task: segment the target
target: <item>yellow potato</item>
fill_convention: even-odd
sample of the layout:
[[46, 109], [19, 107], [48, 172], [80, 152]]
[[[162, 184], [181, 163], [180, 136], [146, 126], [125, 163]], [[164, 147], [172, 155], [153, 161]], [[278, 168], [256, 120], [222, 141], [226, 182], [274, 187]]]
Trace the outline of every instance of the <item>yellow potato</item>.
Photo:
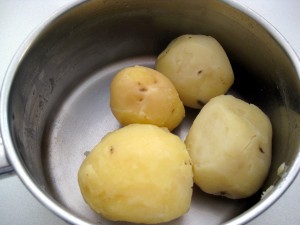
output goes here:
[[134, 123], [153, 124], [162, 127], [166, 127], [170, 130], [172, 130], [180, 124], [185, 115], [185, 109], [174, 86], [169, 79], [160, 73], [152, 69], [140, 66], [135, 66], [133, 67], [129, 67], [122, 70], [115, 76], [111, 84], [110, 95], [110, 104], [112, 112], [117, 119], [122, 125], [126, 125]]
[[191, 201], [193, 181], [193, 176], [190, 158], [184, 143], [175, 135], [171, 133], [165, 128], [160, 128], [154, 125], [144, 124], [131, 124], [109, 134], [104, 137], [101, 141], [91, 152], [83, 162], [78, 173], [78, 180], [82, 195], [91, 208], [108, 219], [115, 221], [125, 221], [139, 223], [158, 223], [172, 220], [186, 213], [189, 209]]
[[193, 163], [194, 179], [195, 183], [205, 192], [216, 195], [222, 195], [233, 199], [244, 198], [252, 195], [261, 187], [268, 173], [271, 161], [272, 129], [269, 119], [259, 108], [254, 105], [248, 103], [229, 95], [221, 95], [210, 100], [202, 109], [196, 118], [191, 127], [186, 139], [186, 145]]
[[228, 58], [224, 50], [217, 40], [212, 37], [203, 35], [183, 35], [172, 41], [167, 47], [158, 57], [156, 61], [156, 69], [169, 78], [175, 86], [184, 105], [193, 108], [200, 108], [213, 97], [226, 93], [233, 83], [234, 81], [234, 75]]

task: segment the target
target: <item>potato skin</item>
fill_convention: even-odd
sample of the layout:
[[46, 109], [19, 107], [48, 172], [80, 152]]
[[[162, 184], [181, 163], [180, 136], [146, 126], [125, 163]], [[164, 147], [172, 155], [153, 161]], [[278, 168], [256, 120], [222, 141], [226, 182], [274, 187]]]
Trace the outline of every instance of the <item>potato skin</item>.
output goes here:
[[162, 127], [167, 127], [170, 131], [179, 125], [185, 115], [185, 110], [182, 102], [179, 97], [178, 93], [171, 81], [159, 72], [149, 68], [141, 66], [123, 68], [113, 79], [111, 83], [110, 94], [110, 106], [113, 114], [122, 125], [126, 125], [134, 123], [153, 124]]
[[193, 163], [194, 179], [195, 183], [205, 192], [216, 195], [222, 195], [233, 199], [246, 198], [257, 192], [262, 185], [268, 173], [271, 161], [272, 128], [269, 119], [258, 107], [254, 106], [232, 96], [226, 95], [221, 95], [210, 100], [203, 108], [198, 115], [193, 123], [185, 141]]
[[217, 40], [212, 37], [204, 35], [182, 35], [171, 42], [163, 52], [157, 57], [155, 69], [168, 77], [174, 84], [184, 105], [193, 108], [200, 108], [212, 98], [221, 94], [225, 94], [234, 82], [234, 74], [229, 60], [224, 50]]
[[108, 219], [115, 221], [123, 221], [139, 223], [158, 223], [172, 220], [186, 213], [190, 206], [192, 193], [193, 179], [192, 168], [190, 158], [184, 143], [175, 135], [171, 133], [165, 128], [160, 128], [154, 125], [140, 124], [131, 124], [108, 134], [101, 141], [88, 155], [81, 165], [78, 174], [78, 180], [82, 195], [91, 208]]

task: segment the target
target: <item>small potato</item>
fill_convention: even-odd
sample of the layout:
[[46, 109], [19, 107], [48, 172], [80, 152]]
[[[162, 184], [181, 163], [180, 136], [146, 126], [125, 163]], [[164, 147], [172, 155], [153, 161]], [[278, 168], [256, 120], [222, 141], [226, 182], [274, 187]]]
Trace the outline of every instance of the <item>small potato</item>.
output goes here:
[[123, 221], [139, 223], [157, 223], [169, 221], [181, 216], [189, 210], [192, 195], [193, 175], [190, 158], [184, 143], [175, 135], [171, 133], [165, 128], [160, 128], [154, 125], [144, 124], [131, 124], [106, 135], [96, 147], [91, 151], [83, 162], [78, 173], [78, 180], [82, 195], [91, 208], [108, 219], [115, 221]]
[[272, 128], [268, 117], [256, 106], [248, 103], [229, 95], [221, 95], [210, 100], [202, 109], [196, 118], [191, 127], [185, 142], [193, 163], [194, 179], [195, 183], [205, 192], [216, 195], [220, 195], [234, 199], [245, 198], [255, 193], [262, 185], [268, 173], [271, 161]]
[[162, 127], [167, 127], [170, 131], [179, 125], [185, 115], [185, 109], [174, 86], [169, 79], [160, 73], [152, 69], [140, 66], [135, 66], [133, 67], [129, 67], [122, 70], [115, 76], [111, 84], [110, 93], [110, 106], [113, 114], [122, 125], [126, 125], [134, 123], [153, 124]]
[[213, 97], [226, 93], [233, 83], [234, 81], [234, 75], [228, 58], [224, 50], [217, 40], [212, 37], [203, 35], [183, 35], [172, 41], [162, 53], [158, 56], [155, 68], [170, 79], [176, 88], [183, 103], [186, 106], [194, 108], [200, 108]]

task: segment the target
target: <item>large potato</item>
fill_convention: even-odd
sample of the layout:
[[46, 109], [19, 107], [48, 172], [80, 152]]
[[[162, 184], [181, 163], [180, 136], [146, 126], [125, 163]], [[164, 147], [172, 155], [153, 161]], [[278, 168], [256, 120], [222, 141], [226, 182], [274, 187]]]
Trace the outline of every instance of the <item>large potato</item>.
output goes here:
[[83, 162], [78, 173], [78, 180], [83, 197], [90, 207], [110, 220], [119, 221], [126, 221], [140, 223], [158, 223], [168, 221], [179, 217], [187, 212], [190, 206], [192, 193], [193, 179], [192, 167], [189, 155], [183, 142], [175, 135], [171, 133], [165, 128], [160, 128], [154, 125], [138, 124], [131, 124], [107, 135], [102, 140], [91, 152]]
[[252, 195], [261, 187], [268, 173], [271, 161], [271, 147], [272, 129], [271, 124], [267, 116], [256, 106], [245, 102], [232, 96], [221, 95], [210, 100], [202, 109], [196, 118], [191, 127], [186, 139], [186, 145], [193, 163], [194, 179], [195, 183], [205, 192], [216, 195], [222, 195], [233, 199], [244, 198]]
[[156, 69], [169, 78], [175, 86], [184, 105], [194, 108], [200, 108], [213, 97], [226, 93], [233, 83], [234, 81], [234, 75], [228, 58], [224, 50], [217, 40], [212, 37], [203, 35], [183, 35], [172, 41], [162, 53], [158, 57], [156, 63]]
[[110, 92], [110, 104], [112, 112], [119, 122], [123, 125], [127, 125], [132, 123], [153, 124], [162, 127], [166, 127], [170, 130], [172, 130], [180, 124], [185, 115], [185, 109], [174, 86], [169, 79], [157, 71], [152, 69], [140, 66], [136, 66], [132, 67], [128, 67], [120, 71], [112, 80]]

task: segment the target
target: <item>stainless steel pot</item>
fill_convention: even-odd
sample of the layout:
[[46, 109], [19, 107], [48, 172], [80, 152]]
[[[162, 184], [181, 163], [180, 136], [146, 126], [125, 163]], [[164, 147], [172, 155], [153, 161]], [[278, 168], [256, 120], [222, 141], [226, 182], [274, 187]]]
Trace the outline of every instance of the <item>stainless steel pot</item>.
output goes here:
[[[118, 70], [126, 66], [138, 64], [152, 67], [159, 52], [174, 38], [182, 34], [206, 34], [216, 37], [225, 49], [232, 63], [236, 79], [231, 93], [239, 96], [263, 109], [270, 116], [273, 126], [273, 157], [271, 171], [261, 191], [252, 197], [244, 200], [229, 200], [206, 195], [195, 187], [191, 210], [186, 216], [167, 224], [242, 224], [254, 218], [275, 202], [294, 180], [300, 168], [299, 137], [300, 87], [299, 83], [300, 63], [294, 52], [281, 35], [269, 24], [250, 10], [233, 1], [195, 0], [181, 1], [177, 0], [121, 1], [101, 1], [79, 2], [54, 16], [45, 24], [33, 33], [18, 51], [7, 72], [1, 93], [1, 131], [6, 153], [11, 165], [29, 190], [47, 207], [68, 222], [75, 224], [99, 223], [104, 224], [117, 224], [106, 220], [93, 213], [83, 201], [77, 183], [77, 172], [85, 152], [90, 150], [106, 133], [119, 127], [109, 108], [109, 84], [112, 77]], [[197, 111], [188, 110], [187, 117], [182, 125], [174, 132], [184, 138]], [[5, 160], [4, 155], [0, 155], [1, 172], [9, 172], [9, 166], [4, 168]], [[283, 162], [287, 166], [280, 177], [276, 170]], [[261, 194], [272, 185], [273, 188], [261, 200]]]

